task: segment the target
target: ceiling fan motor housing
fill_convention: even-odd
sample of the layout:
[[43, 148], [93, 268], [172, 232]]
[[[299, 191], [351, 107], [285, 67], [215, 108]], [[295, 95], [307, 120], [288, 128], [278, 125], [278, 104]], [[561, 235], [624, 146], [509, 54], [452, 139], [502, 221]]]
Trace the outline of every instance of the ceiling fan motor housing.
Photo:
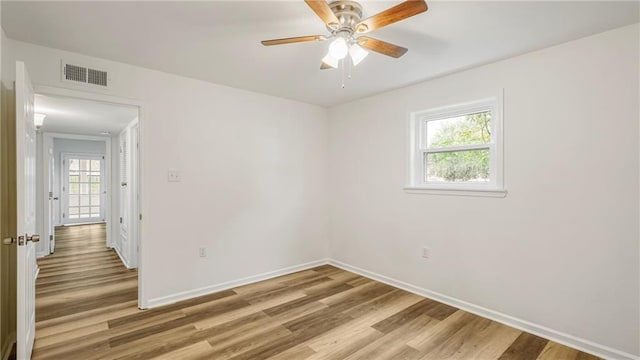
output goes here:
[[340, 23], [335, 25], [335, 27], [328, 26], [328, 29], [334, 34], [347, 32], [350, 37], [355, 31], [355, 26], [359, 23], [362, 18], [362, 6], [358, 3], [354, 1], [343, 0], [340, 0], [329, 3], [329, 6], [338, 19]]

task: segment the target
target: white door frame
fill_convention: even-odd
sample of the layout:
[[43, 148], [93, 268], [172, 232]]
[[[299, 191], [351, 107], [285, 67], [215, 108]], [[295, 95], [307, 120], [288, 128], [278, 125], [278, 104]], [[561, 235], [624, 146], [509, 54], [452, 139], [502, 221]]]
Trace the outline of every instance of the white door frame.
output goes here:
[[[42, 173], [43, 179], [48, 179], [50, 170], [48, 163], [55, 154], [49, 154], [49, 149], [53, 147], [54, 139], [80, 140], [105, 142], [105, 174], [107, 194], [106, 199], [105, 217], [110, 224], [113, 220], [112, 218], [111, 199], [112, 194], [111, 173], [111, 138], [104, 136], [98, 136], [80, 135], [50, 132], [44, 132], [42, 137], [43, 141], [42, 152], [43, 150]], [[53, 227], [49, 222], [52, 215], [49, 214], [48, 197], [49, 186], [48, 181], [43, 181], [44, 185], [42, 198], [43, 202], [41, 205], [43, 210], [44, 228], [42, 232], [45, 245], [42, 249], [43, 253], [37, 254], [40, 256], [45, 256], [51, 253], [50, 243], [49, 239], [55, 234], [51, 233]], [[58, 203], [53, 206], [57, 207], [58, 214], [61, 214], [63, 207], [63, 200], [61, 192], [58, 196]], [[107, 225], [106, 234], [106, 245], [110, 247], [112, 243], [112, 233]], [[60, 185], [64, 180], [64, 172], [62, 166], [60, 166], [60, 174], [56, 174]]]
[[[138, 175], [138, 206], [139, 212], [135, 219], [137, 219], [135, 228], [138, 247], [137, 259], [138, 271], [138, 308], [143, 309], [148, 308], [148, 299], [146, 295], [146, 291], [144, 275], [144, 258], [145, 240], [144, 235], [145, 231], [145, 227], [142, 221], [142, 214], [146, 213], [147, 207], [145, 200], [144, 191], [146, 182], [144, 162], [145, 156], [146, 115], [143, 102], [132, 99], [116, 97], [108, 95], [41, 85], [35, 85], [34, 88], [36, 94], [56, 96], [101, 102], [111, 104], [133, 106], [138, 108], [138, 125], [139, 129], [138, 134], [139, 138], [138, 167], [137, 171]], [[110, 155], [110, 151], [106, 151], [105, 158]], [[111, 211], [109, 216], [113, 216], [115, 212]], [[111, 222], [117, 219], [109, 218]], [[109, 188], [108, 193], [113, 192]], [[110, 207], [111, 200], [108, 204]]]

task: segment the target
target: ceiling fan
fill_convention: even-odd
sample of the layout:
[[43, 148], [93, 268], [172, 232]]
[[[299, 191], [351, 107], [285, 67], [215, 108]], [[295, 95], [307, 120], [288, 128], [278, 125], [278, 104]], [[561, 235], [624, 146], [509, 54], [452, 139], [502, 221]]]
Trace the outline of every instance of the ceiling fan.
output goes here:
[[265, 46], [318, 41], [333, 40], [329, 46], [328, 54], [322, 60], [321, 69], [338, 68], [341, 61], [349, 54], [354, 66], [361, 62], [368, 54], [366, 49], [380, 53], [391, 57], [398, 58], [405, 54], [408, 49], [380, 40], [366, 36], [358, 36], [397, 22], [421, 13], [427, 11], [428, 7], [424, 0], [408, 0], [363, 20], [362, 15], [362, 7], [357, 1], [339, 0], [328, 3], [323, 0], [305, 0], [308, 6], [322, 19], [331, 35], [319, 35], [303, 36], [269, 40], [260, 42]]

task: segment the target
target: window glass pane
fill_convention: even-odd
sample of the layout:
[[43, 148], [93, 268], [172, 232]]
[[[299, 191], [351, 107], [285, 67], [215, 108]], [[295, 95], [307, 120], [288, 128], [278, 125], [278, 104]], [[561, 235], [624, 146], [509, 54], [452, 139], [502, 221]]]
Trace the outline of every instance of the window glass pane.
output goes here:
[[69, 215], [75, 215], [79, 214], [79, 208], [77, 207], [70, 207], [69, 210]]
[[100, 216], [100, 208], [98, 207], [91, 207], [91, 215], [92, 217], [96, 217]]
[[100, 171], [100, 160], [91, 160], [91, 170], [94, 171]]
[[487, 144], [491, 142], [491, 111], [487, 111], [478, 113], [439, 120], [427, 121], [427, 148], [438, 148], [468, 145]]
[[77, 159], [69, 159], [69, 170], [73, 171], [77, 171], [79, 168], [79, 160]]
[[88, 213], [86, 214], [81, 214], [80, 213], [79, 218], [89, 218], [90, 216], [90, 214]]
[[79, 160], [80, 162], [80, 170], [89, 170], [89, 161], [91, 160]]
[[88, 182], [89, 180], [89, 176], [87, 172], [80, 172], [80, 182]]
[[78, 195], [69, 195], [69, 206], [78, 206], [79, 204], [79, 202]]
[[95, 183], [100, 183], [100, 177], [99, 175], [97, 176], [92, 175], [90, 178], [90, 182]]
[[85, 214], [89, 214], [90, 212], [90, 207], [80, 207], [80, 213], [81, 215]]
[[89, 200], [90, 202], [90, 199], [88, 195], [80, 195], [80, 200], [79, 198], [80, 206], [88, 206], [90, 205]]
[[69, 182], [71, 183], [75, 183], [79, 182], [80, 177], [78, 176], [80, 175], [70, 175], [69, 178]]
[[83, 183], [82, 183], [78, 185], [80, 185], [80, 194], [88, 194], [89, 192], [89, 184]]
[[90, 198], [91, 204], [91, 205], [95, 206], [96, 205], [100, 206], [100, 195], [91, 195], [91, 200]]
[[78, 219], [79, 217], [79, 215], [69, 215], [69, 219]]
[[92, 183], [91, 186], [91, 194], [99, 194], [100, 192], [100, 184], [98, 183]]
[[76, 184], [72, 183], [73, 184], [69, 184], [69, 194], [78, 194], [79, 192], [79, 184], [75, 183]]
[[480, 150], [458, 151], [452, 152], [430, 153], [425, 154], [426, 182], [488, 182], [490, 178], [490, 149], [482, 149]]

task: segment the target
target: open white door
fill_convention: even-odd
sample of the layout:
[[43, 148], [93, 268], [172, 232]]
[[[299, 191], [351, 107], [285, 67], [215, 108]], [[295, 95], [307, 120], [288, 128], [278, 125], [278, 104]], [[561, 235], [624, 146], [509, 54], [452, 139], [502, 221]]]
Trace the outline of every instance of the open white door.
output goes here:
[[16, 157], [17, 203], [17, 229], [18, 237], [17, 262], [17, 360], [26, 360], [30, 359], [35, 337], [35, 279], [37, 268], [35, 242], [39, 241], [39, 236], [34, 234], [36, 225], [36, 138], [34, 120], [34, 90], [23, 62], [16, 62], [16, 82], [15, 86], [16, 98]]
[[48, 177], [48, 191], [49, 197], [48, 206], [49, 210], [48, 213], [47, 226], [49, 238], [49, 254], [54, 253], [55, 249], [55, 219], [54, 215], [57, 202], [58, 198], [54, 196], [55, 163], [53, 153], [53, 145], [48, 150], [48, 155], [49, 161], [48, 168], [49, 166]]

